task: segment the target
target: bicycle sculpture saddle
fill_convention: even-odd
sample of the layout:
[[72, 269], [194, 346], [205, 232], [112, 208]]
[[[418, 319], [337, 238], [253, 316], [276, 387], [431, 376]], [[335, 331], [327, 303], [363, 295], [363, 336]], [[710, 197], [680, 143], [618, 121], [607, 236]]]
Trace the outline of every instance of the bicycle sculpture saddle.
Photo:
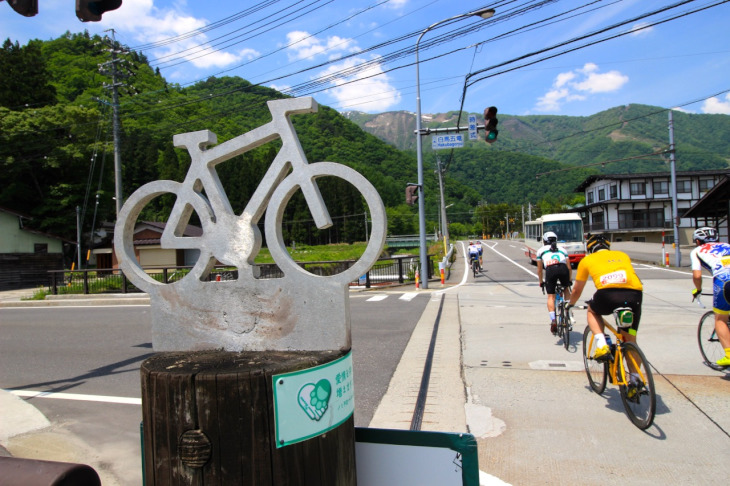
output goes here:
[[[366, 273], [382, 252], [386, 233], [385, 209], [376, 189], [360, 174], [347, 166], [331, 162], [308, 163], [290, 119], [290, 115], [317, 111], [317, 104], [311, 97], [268, 101], [272, 121], [218, 145], [216, 135], [207, 130], [181, 134], [174, 137], [175, 146], [187, 148], [192, 161], [183, 183], [161, 180], [142, 185], [128, 198], [119, 214], [115, 229], [114, 244], [120, 267], [131, 282], [150, 296], [153, 328], [153, 348], [158, 351], [222, 349], [228, 351], [299, 350], [343, 350], [351, 348], [348, 284]], [[301, 190], [318, 228], [328, 228], [332, 222], [316, 182], [316, 178], [328, 176], [345, 180], [359, 191], [368, 206], [372, 221], [372, 228], [365, 252], [350, 268], [336, 275], [323, 277], [307, 272], [294, 261], [286, 250], [282, 228], [284, 211], [293, 194]], [[142, 209], [155, 198], [165, 194], [175, 194], [175, 202], [160, 240], [161, 248], [198, 251], [197, 260], [185, 277], [173, 283], [163, 283], [146, 273], [135, 255], [134, 230]], [[216, 165], [278, 138], [282, 141], [281, 148], [240, 215], [234, 213], [215, 169]], [[263, 240], [257, 223], [265, 214], [264, 230], [268, 247], [276, 263], [284, 274], [282, 278], [259, 278], [254, 261]], [[207, 281], [215, 262], [238, 268], [238, 279], [224, 282]], [[203, 234], [195, 237], [181, 236], [193, 213], [197, 214]]]

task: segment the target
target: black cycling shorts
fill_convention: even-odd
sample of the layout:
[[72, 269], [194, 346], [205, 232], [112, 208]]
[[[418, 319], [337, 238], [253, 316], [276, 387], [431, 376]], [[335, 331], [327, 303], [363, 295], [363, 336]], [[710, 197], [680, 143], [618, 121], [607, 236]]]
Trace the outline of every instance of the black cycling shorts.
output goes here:
[[631, 327], [635, 333], [638, 329], [641, 315], [641, 309], [643, 296], [643, 292], [635, 289], [608, 288], [610, 289], [601, 289], [597, 290], [588, 304], [593, 311], [601, 315], [611, 315], [615, 309], [622, 307], [630, 307], [634, 315], [633, 323]]
[[556, 285], [559, 280], [562, 287], [568, 287], [570, 284], [570, 273], [566, 264], [555, 264], [545, 268], [545, 285], [546, 293], [551, 295], [556, 293]]

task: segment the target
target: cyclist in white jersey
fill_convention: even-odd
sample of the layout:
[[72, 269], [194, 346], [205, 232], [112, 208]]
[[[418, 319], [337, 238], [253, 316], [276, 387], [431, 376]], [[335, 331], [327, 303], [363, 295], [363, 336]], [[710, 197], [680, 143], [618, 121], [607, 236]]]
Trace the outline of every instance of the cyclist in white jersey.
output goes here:
[[481, 256], [483, 251], [482, 249], [481, 242], [478, 241], [476, 245], [471, 241], [469, 241], [469, 245], [467, 251], [469, 258], [470, 266], [472, 260], [475, 259], [478, 261], [479, 269], [480, 272], [482, 268], [481, 261]]
[[696, 230], [692, 236], [697, 246], [690, 254], [693, 283], [694, 283], [693, 297], [697, 297], [702, 291], [702, 268], [711, 272], [713, 277], [713, 311], [715, 315], [715, 327], [718, 338], [725, 351], [725, 356], [716, 362], [718, 366], [730, 366], [730, 330], [727, 325], [730, 317], [730, 244], [718, 242], [718, 233], [713, 227], [703, 227]]
[[[569, 261], [569, 257], [567, 251], [562, 247], [557, 245], [557, 235], [553, 232], [548, 231], [543, 236], [543, 240], [544, 246], [537, 251], [537, 271], [540, 287], [545, 289], [548, 295], [547, 302], [547, 306], [551, 322], [550, 329], [553, 334], [557, 333], [556, 315], [555, 311], [556, 285], [559, 279], [561, 285], [565, 288], [564, 297], [567, 303], [570, 298], [570, 290], [572, 270]], [[545, 279], [543, 282], [543, 268], [545, 271]]]

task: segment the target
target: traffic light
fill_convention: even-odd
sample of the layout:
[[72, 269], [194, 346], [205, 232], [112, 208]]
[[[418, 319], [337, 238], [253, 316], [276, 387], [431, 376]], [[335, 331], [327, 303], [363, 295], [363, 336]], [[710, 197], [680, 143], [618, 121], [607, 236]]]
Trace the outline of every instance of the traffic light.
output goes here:
[[406, 188], [406, 204], [412, 205], [417, 202], [418, 198], [418, 194], [419, 186], [416, 184], [409, 184]]
[[497, 140], [498, 132], [497, 128], [498, 120], [496, 117], [498, 111], [496, 107], [492, 106], [484, 110], [485, 126], [485, 139], [487, 143], [493, 143]]
[[76, 14], [80, 21], [100, 21], [104, 13], [118, 8], [122, 5], [122, 0], [76, 0]]
[[7, 0], [12, 9], [18, 13], [24, 16], [28, 17], [35, 16], [38, 12], [38, 0]]

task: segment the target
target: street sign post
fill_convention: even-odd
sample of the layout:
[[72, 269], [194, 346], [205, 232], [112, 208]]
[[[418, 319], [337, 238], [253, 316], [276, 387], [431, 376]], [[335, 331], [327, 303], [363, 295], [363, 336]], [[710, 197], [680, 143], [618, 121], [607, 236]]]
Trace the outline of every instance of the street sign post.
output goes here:
[[464, 146], [464, 139], [463, 134], [452, 134], [448, 135], [435, 135], [432, 140], [432, 149], [436, 150], [440, 149], [461, 148]]
[[477, 132], [477, 124], [476, 115], [472, 114], [468, 116], [468, 132], [469, 140], [477, 140], [478, 137]]

